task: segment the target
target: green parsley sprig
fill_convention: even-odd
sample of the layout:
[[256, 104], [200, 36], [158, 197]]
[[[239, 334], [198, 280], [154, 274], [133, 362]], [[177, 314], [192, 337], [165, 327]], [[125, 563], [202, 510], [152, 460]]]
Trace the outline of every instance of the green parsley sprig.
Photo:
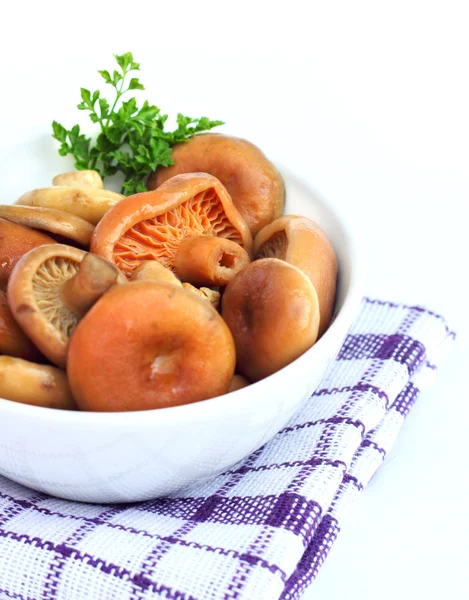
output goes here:
[[165, 124], [169, 115], [161, 114], [160, 108], [145, 101], [140, 109], [137, 105], [137, 101], [134, 96], [125, 101], [121, 98], [130, 91], [145, 89], [137, 77], [129, 77], [129, 74], [140, 70], [140, 64], [134, 61], [132, 53], [128, 52], [121, 55], [114, 55], [119, 68], [111, 73], [106, 70], [98, 70], [104, 81], [114, 89], [114, 98], [112, 104], [97, 90], [92, 93], [87, 89], [81, 88], [81, 101], [76, 108], [88, 112], [92, 122], [99, 125], [100, 131], [95, 141], [80, 131], [79, 125], [75, 125], [69, 130], [55, 120], [52, 124], [53, 136], [60, 144], [58, 152], [62, 157], [70, 154], [74, 157], [76, 170], [95, 169], [104, 178], [108, 177], [120, 172], [125, 176], [121, 192], [127, 195], [146, 190], [144, 182], [147, 175], [159, 166], [168, 166], [174, 163], [171, 156], [172, 147], [177, 143], [187, 141], [198, 133], [208, 131], [224, 123], [218, 120], [210, 120], [206, 117], [192, 118], [179, 113], [177, 117], [177, 128], [173, 131], [165, 131]]

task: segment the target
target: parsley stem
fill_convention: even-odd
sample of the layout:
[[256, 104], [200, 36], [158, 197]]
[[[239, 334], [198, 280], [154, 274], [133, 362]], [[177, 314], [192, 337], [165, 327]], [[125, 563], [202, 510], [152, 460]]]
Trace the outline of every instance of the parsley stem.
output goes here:
[[110, 120], [116, 106], [120, 98], [125, 92], [122, 91], [123, 89], [125, 78], [129, 71], [125, 70], [124, 70], [119, 89], [116, 88], [117, 95], [113, 105], [109, 113], [105, 126], [106, 129], [109, 125]]

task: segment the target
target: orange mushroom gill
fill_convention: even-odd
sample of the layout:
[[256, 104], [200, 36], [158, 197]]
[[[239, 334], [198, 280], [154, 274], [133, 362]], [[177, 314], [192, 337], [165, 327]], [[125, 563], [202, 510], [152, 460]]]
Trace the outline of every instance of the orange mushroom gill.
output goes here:
[[[193, 238], [221, 238], [235, 245], [242, 253], [242, 247], [248, 254], [252, 246], [252, 237], [246, 224], [233, 204], [227, 191], [215, 177], [204, 173], [178, 175], [164, 183], [155, 191], [136, 194], [125, 199], [110, 209], [96, 228], [91, 245], [91, 251], [113, 261], [129, 278], [143, 261], [156, 260], [166, 267], [177, 271], [174, 262], [183, 242]], [[209, 283], [201, 280], [201, 284]]]

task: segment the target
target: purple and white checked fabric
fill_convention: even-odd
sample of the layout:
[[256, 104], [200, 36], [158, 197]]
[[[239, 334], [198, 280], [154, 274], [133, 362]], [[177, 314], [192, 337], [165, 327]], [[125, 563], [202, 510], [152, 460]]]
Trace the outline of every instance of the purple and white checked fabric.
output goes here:
[[160, 597], [169, 600], [290, 600], [299, 598], [323, 562], [352, 503], [382, 463], [421, 389], [429, 383], [453, 335], [442, 317], [423, 308], [367, 299], [338, 356], [309, 400], [271, 441], [232, 469], [208, 482], [169, 497], [137, 504], [100, 506], [74, 503], [36, 493], [0, 477], [0, 597], [21, 600], [147, 600]]

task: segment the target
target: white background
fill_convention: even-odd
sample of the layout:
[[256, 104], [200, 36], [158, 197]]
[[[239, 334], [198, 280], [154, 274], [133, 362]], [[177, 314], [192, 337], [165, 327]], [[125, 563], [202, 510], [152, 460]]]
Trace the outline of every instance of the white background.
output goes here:
[[[386, 464], [361, 497], [317, 579], [305, 596], [307, 600], [360, 599], [468, 598], [467, 562], [469, 558], [467, 434], [469, 396], [466, 378], [469, 365], [467, 280], [469, 176], [469, 22], [466, 1], [398, 0], [227, 2], [167, 2], [140, 2], [16, 3], [2, 9], [1, 37], [0, 150], [21, 152], [24, 142], [35, 135], [37, 150], [49, 154], [56, 151], [48, 132], [53, 118], [72, 126], [80, 87], [99, 86], [98, 68], [112, 68], [112, 54], [131, 50], [141, 63], [147, 98], [171, 114], [205, 115], [226, 120], [225, 131], [252, 140], [270, 156], [310, 183], [345, 216], [360, 242], [366, 262], [366, 295], [424, 305], [445, 315], [460, 334], [452, 353], [440, 370], [436, 385], [420, 398]], [[0, 162], [0, 182], [22, 181], [21, 163], [16, 172], [4, 172]], [[37, 186], [49, 183], [42, 180], [39, 162]]]

